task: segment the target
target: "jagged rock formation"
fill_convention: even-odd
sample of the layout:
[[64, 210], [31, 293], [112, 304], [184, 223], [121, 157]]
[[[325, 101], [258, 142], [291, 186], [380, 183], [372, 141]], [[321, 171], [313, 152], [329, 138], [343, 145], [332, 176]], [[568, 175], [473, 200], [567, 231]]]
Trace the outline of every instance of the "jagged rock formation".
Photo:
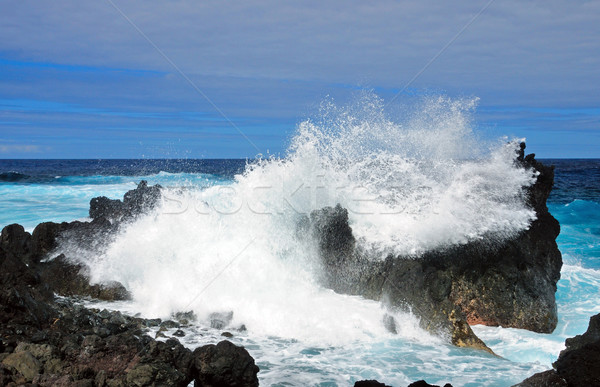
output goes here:
[[565, 341], [566, 347], [560, 354], [558, 360], [552, 364], [554, 369], [536, 374], [515, 386], [522, 387], [596, 386], [600, 385], [600, 314], [591, 317], [587, 331], [584, 334], [569, 338]]
[[474, 242], [425, 253], [418, 257], [389, 256], [384, 260], [371, 260], [358, 249], [349, 224], [347, 211], [340, 206], [325, 208], [310, 214], [310, 227], [318, 242], [324, 269], [324, 283], [337, 292], [358, 295], [387, 302], [391, 308], [409, 309], [420, 318], [423, 328], [448, 336], [454, 345], [490, 350], [472, 331], [469, 324], [479, 324], [521, 328], [544, 333], [552, 332], [557, 323], [555, 296], [556, 284], [560, 277], [562, 258], [555, 241], [560, 231], [559, 224], [548, 212], [546, 201], [553, 186], [554, 170], [536, 161], [533, 155], [524, 156], [524, 143], [520, 152], [515, 161], [520, 167], [534, 169], [538, 174], [536, 183], [527, 189], [528, 204], [535, 210], [537, 218], [528, 229], [499, 245], [491, 245], [485, 241]]
[[104, 196], [91, 199], [89, 213], [90, 218], [95, 219], [106, 219], [112, 222], [117, 222], [129, 220], [154, 208], [157, 204], [161, 197], [161, 185], [148, 186], [146, 181], [142, 180], [138, 185], [136, 189], [128, 191], [124, 196], [123, 201], [110, 199]]

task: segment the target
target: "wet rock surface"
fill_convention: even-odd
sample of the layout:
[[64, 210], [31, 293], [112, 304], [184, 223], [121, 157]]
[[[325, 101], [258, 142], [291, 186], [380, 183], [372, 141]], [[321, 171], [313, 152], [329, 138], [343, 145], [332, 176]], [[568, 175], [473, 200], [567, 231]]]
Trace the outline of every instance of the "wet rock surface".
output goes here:
[[90, 204], [89, 216], [93, 219], [105, 219], [114, 222], [118, 222], [130, 220], [156, 207], [161, 198], [161, 185], [148, 186], [147, 181], [143, 180], [138, 185], [136, 189], [128, 191], [124, 196], [123, 200], [115, 200], [104, 197], [98, 197], [91, 199]]
[[[364, 380], [355, 382], [354, 387], [392, 387], [380, 382], [375, 380]], [[428, 383], [424, 380], [419, 380], [408, 385], [408, 387], [441, 387], [438, 385], [432, 385]], [[452, 387], [452, 384], [447, 383], [442, 387]]]
[[194, 377], [196, 385], [201, 386], [258, 386], [258, 381], [257, 374], [259, 370], [254, 361], [248, 354], [245, 349], [236, 346], [228, 341], [222, 341], [215, 345], [208, 345], [195, 349], [193, 353], [194, 357]]
[[471, 324], [521, 328], [544, 333], [551, 333], [558, 323], [555, 299], [556, 285], [560, 277], [562, 258], [556, 242], [560, 229], [559, 224], [548, 211], [546, 203], [554, 182], [554, 170], [536, 161], [534, 155], [524, 156], [524, 143], [514, 163], [538, 175], [535, 184], [527, 188], [526, 194], [529, 206], [535, 210], [537, 218], [528, 229], [518, 235], [499, 244], [491, 244], [487, 241], [478, 241], [435, 251], [429, 251], [417, 257], [389, 256], [384, 261], [371, 259], [357, 247], [348, 220], [348, 211], [340, 206], [324, 208], [310, 214], [309, 227], [317, 241], [325, 271], [323, 283], [337, 292], [356, 295], [386, 302], [391, 309], [409, 309], [421, 319], [421, 325], [426, 329], [449, 337], [454, 345], [490, 350], [470, 329]]
[[560, 354], [557, 360], [553, 364], [554, 369], [536, 374], [515, 386], [524, 387], [553, 386], [600, 386], [600, 314], [591, 317], [587, 331], [584, 334], [569, 338], [565, 342], [566, 347]]

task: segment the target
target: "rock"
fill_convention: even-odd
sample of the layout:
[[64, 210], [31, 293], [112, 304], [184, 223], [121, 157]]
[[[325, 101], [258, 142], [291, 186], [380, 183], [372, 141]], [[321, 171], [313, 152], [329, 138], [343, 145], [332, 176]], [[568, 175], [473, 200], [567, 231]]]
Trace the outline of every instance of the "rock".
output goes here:
[[382, 383], [381, 383], [375, 380], [361, 380], [363, 381], [359, 381], [355, 382], [354, 387], [392, 387]]
[[148, 186], [147, 181], [142, 180], [135, 189], [128, 191], [124, 196], [123, 201], [112, 199], [102, 196], [91, 199], [89, 213], [90, 218], [95, 219], [105, 219], [114, 222], [119, 222], [129, 220], [154, 208], [155, 208], [161, 198], [160, 185]]
[[30, 253], [31, 235], [24, 230], [23, 226], [16, 224], [12, 224], [5, 227], [2, 230], [0, 238], [0, 248], [6, 253], [20, 258], [24, 263], [28, 264], [32, 263], [29, 261]]
[[188, 325], [192, 322], [197, 321], [197, 317], [195, 313], [193, 311], [190, 311], [186, 312], [179, 312], [175, 313], [172, 317], [181, 324], [184, 325]]
[[44, 364], [44, 373], [49, 374], [62, 374], [64, 369], [66, 365], [63, 361], [58, 358], [54, 358], [47, 360]]
[[589, 323], [588, 328], [584, 334], [575, 336], [575, 337], [566, 339], [565, 343], [566, 347], [560, 354], [559, 358], [568, 355], [569, 352], [575, 351], [583, 348], [587, 345], [596, 343], [600, 341], [600, 314], [591, 317]]
[[134, 217], [155, 208], [161, 198], [161, 193], [160, 189], [162, 188], [160, 185], [148, 186], [146, 180], [141, 180], [136, 189], [128, 191], [124, 196], [123, 203], [125, 210], [125, 217]]
[[394, 317], [388, 314], [385, 314], [383, 318], [383, 324], [384, 326], [390, 333], [397, 334], [396, 322]]
[[600, 313], [590, 318], [590, 322], [587, 330], [585, 333], [566, 340], [566, 348], [560, 353], [559, 357], [553, 366], [560, 377], [566, 380], [570, 386], [585, 386], [600, 385]]
[[154, 363], [140, 364], [137, 365], [127, 373], [125, 380], [128, 386], [179, 386], [184, 387], [189, 384], [190, 380], [186, 379], [185, 375], [176, 369], [160, 362], [152, 362]]
[[104, 196], [92, 198], [90, 202], [89, 217], [93, 219], [102, 218], [113, 221], [117, 221], [121, 219], [124, 213], [124, 205], [122, 201], [114, 199], [110, 199]]
[[210, 324], [211, 328], [218, 329], [222, 329], [229, 325], [233, 318], [233, 313], [231, 310], [230, 312], [218, 313], [219, 312], [213, 313], [212, 312], [209, 316]]
[[[556, 238], [560, 231], [560, 226], [548, 211], [546, 202], [552, 188], [554, 179], [554, 168], [546, 166], [535, 160], [533, 155], [529, 155], [520, 162], [522, 166], [538, 172], [537, 180], [527, 191], [529, 205], [535, 210], [537, 218], [528, 229], [516, 237], [493, 249], [477, 244], [452, 257], [453, 273], [452, 293], [450, 297], [464, 312], [470, 324], [483, 324], [487, 325], [520, 328], [542, 333], [551, 333], [557, 325], [557, 317], [555, 297], [556, 284], [560, 278], [560, 270], [562, 266], [562, 258], [556, 243]], [[458, 267], [457, 262], [466, 261], [466, 265]]]
[[399, 309], [410, 310], [420, 318], [421, 326], [429, 331], [449, 337], [453, 344], [491, 351], [472, 331], [469, 325], [474, 324], [520, 328], [545, 333], [552, 332], [558, 322], [555, 298], [556, 284], [560, 277], [562, 258], [555, 241], [560, 229], [559, 224], [548, 212], [546, 202], [552, 188], [554, 176], [553, 168], [542, 165], [531, 155], [526, 157], [519, 155], [514, 162], [539, 174], [536, 181], [526, 192], [528, 203], [536, 212], [537, 218], [530, 227], [511, 239], [493, 245], [484, 240], [427, 252], [415, 257], [389, 255], [385, 260], [372, 259], [356, 245], [348, 219], [348, 212], [340, 206], [324, 208], [311, 213], [309, 229], [317, 241], [325, 274], [321, 282], [338, 293], [357, 295], [385, 302], [391, 310]]
[[228, 341], [222, 341], [215, 345], [208, 345], [198, 348], [193, 352], [194, 366], [194, 378], [197, 386], [258, 386], [258, 379], [257, 375], [259, 368], [255, 365], [254, 360], [243, 347], [238, 347]]
[[512, 387], [567, 387], [568, 383], [553, 370], [548, 370], [548, 371], [537, 373], [518, 384]]
[[8, 366], [13, 368], [24, 377], [26, 381], [32, 381], [37, 375], [41, 373], [42, 369], [42, 363], [29, 352], [25, 351], [23, 352], [16, 352], [11, 354], [5, 358], [2, 362], [3, 365]]
[[[438, 385], [434, 385], [428, 384], [425, 380], [421, 380], [410, 384], [408, 387], [439, 387]], [[445, 387], [452, 387], [452, 385], [448, 383], [443, 386]]]
[[179, 329], [177, 330], [173, 333], [173, 336], [180, 337], [184, 337], [186, 335], [184, 331]]
[[40, 224], [33, 230], [31, 241], [31, 246], [32, 260], [37, 263], [44, 258], [57, 247], [58, 238], [62, 232], [69, 228], [68, 223], [63, 223], [45, 222]]
[[324, 276], [323, 281], [330, 286], [334, 290], [344, 292], [342, 289], [346, 289], [352, 286], [352, 280], [356, 277], [357, 272], [347, 273], [353, 269], [360, 270], [361, 265], [357, 263], [355, 252], [354, 254], [356, 242], [348, 222], [348, 209], [342, 208], [339, 204], [334, 207], [326, 207], [318, 211], [311, 212], [310, 217], [310, 222], [312, 234], [318, 242], [318, 246], [322, 256], [326, 262], [327, 270], [324, 271]]
[[45, 362], [51, 359], [56, 352], [56, 349], [52, 346], [48, 344], [35, 344], [23, 342], [20, 342], [15, 349], [14, 353], [26, 352], [31, 353], [34, 357], [42, 362]]
[[167, 320], [162, 322], [161, 321], [160, 326], [161, 330], [165, 330], [169, 329], [180, 328], [180, 324], [178, 322], [170, 320]]
[[587, 331], [584, 334], [569, 338], [565, 342], [566, 347], [560, 354], [558, 358], [553, 364], [554, 370], [550, 370], [536, 374], [520, 383], [515, 385], [520, 387], [565, 386], [596, 386], [600, 385], [600, 314], [591, 317]]
[[12, 253], [13, 251], [6, 252], [0, 248], [0, 323], [4, 324], [9, 322], [15, 324], [24, 324], [29, 327], [39, 327], [55, 316], [55, 313], [48, 304], [54, 298], [51, 289], [41, 282], [39, 274], [29, 267], [22, 261]]
[[[57, 239], [74, 237], [79, 244], [107, 229], [105, 219], [88, 223], [76, 222], [59, 224], [49, 223], [39, 225], [31, 238], [20, 226], [14, 225], [4, 230], [0, 239], [0, 374], [0, 385], [22, 385], [30, 382], [39, 385], [68, 386], [94, 386], [161, 385], [187, 386], [197, 376], [196, 385], [207, 385], [202, 381], [213, 380], [219, 385], [258, 385], [256, 374], [258, 370], [247, 351], [228, 342], [198, 348], [194, 354], [173, 337], [163, 342], [158, 342], [144, 334], [145, 327], [161, 325], [161, 329], [179, 328], [180, 322], [134, 318], [106, 310], [90, 310], [66, 298], [54, 298], [53, 291], [69, 295], [114, 299], [122, 298], [109, 293], [123, 294], [123, 287], [116, 286], [109, 289], [100, 285], [90, 285], [86, 265], [72, 262], [63, 254], [50, 261], [39, 261], [57, 248]], [[180, 321], [196, 319], [190, 312], [176, 316]], [[29, 266], [23, 262], [23, 256], [32, 255], [32, 250], [39, 259], [32, 259]], [[232, 313], [226, 313], [219, 317], [226, 325], [231, 321]], [[131, 203], [139, 203], [134, 196]]]
[[57, 257], [47, 262], [40, 263], [40, 271], [42, 279], [48, 285], [58, 294], [64, 296], [87, 296], [98, 299], [114, 301], [115, 300], [125, 300], [130, 299], [130, 294], [120, 283], [115, 282], [104, 284], [97, 284], [91, 285], [89, 281], [89, 273], [87, 267], [82, 264], [74, 263], [69, 261], [63, 253]]

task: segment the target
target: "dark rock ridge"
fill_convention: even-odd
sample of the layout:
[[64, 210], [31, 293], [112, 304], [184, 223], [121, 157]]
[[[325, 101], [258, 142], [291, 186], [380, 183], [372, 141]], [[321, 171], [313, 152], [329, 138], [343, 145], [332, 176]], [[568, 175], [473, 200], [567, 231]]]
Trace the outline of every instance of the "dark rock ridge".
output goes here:
[[470, 324], [523, 328], [537, 332], [550, 333], [556, 328], [557, 318], [555, 298], [556, 284], [560, 277], [562, 258], [555, 241], [560, 231], [559, 224], [548, 211], [546, 201], [553, 186], [554, 169], [536, 161], [534, 155], [524, 156], [524, 143], [516, 155], [515, 164], [537, 174], [537, 181], [525, 191], [528, 203], [535, 210], [537, 218], [530, 227], [511, 239], [494, 245], [484, 240], [427, 252], [417, 257], [389, 256], [384, 260], [371, 259], [358, 248], [349, 223], [347, 210], [338, 205], [334, 208], [328, 207], [311, 213], [309, 222], [313, 235], [317, 238], [324, 269], [323, 283], [337, 292], [358, 295], [386, 302], [390, 308], [409, 309], [421, 319], [421, 325], [427, 330], [447, 335], [454, 345], [490, 350], [470, 329]]
[[[392, 387], [382, 383], [375, 380], [364, 380], [355, 382], [354, 387]], [[438, 385], [432, 385], [428, 383], [424, 380], [419, 380], [408, 385], [408, 387], [441, 387]], [[452, 384], [447, 383], [442, 387], [452, 387]]]
[[103, 218], [113, 222], [129, 220], [154, 208], [161, 198], [161, 185], [148, 186], [147, 181], [143, 180], [138, 184], [136, 189], [128, 191], [124, 196], [123, 201], [110, 199], [104, 196], [91, 199], [90, 204], [89, 216], [93, 219], [99, 219]]
[[591, 317], [587, 331], [584, 334], [569, 338], [565, 341], [566, 347], [560, 354], [558, 360], [552, 364], [554, 369], [536, 374], [515, 386], [523, 387], [584, 386], [600, 386], [600, 314]]
[[[42, 223], [30, 234], [17, 224], [6, 226], [0, 235], [0, 386], [31, 385], [54, 386], [186, 386], [193, 381], [198, 386], [258, 386], [257, 368], [247, 351], [226, 341], [198, 348], [193, 352], [182, 346], [174, 336], [163, 342], [157, 341], [147, 335], [149, 326], [180, 326], [174, 321], [147, 320], [125, 316], [120, 313], [87, 309], [64, 298], [56, 298], [55, 294], [66, 296], [83, 296], [109, 300], [127, 299], [129, 295], [124, 287], [119, 283], [90, 285], [86, 266], [62, 255], [49, 259], [61, 241], [68, 241], [83, 248], [96, 249], [124, 222], [154, 207], [159, 199], [159, 187], [149, 187], [142, 181], [137, 189], [127, 192], [123, 202], [96, 200], [91, 222]], [[182, 321], [195, 318], [192, 312], [175, 316]]]

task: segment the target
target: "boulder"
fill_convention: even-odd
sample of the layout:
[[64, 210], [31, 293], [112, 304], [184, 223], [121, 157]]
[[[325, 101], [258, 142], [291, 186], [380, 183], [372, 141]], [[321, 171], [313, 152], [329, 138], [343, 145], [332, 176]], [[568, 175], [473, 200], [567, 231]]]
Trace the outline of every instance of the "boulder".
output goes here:
[[125, 208], [123, 202], [119, 200], [114, 199], [110, 199], [104, 196], [93, 198], [90, 200], [89, 217], [93, 219], [104, 218], [113, 221], [120, 220], [124, 213]]
[[38, 264], [42, 280], [52, 288], [55, 293], [64, 296], [86, 296], [98, 299], [111, 301], [120, 300], [126, 300], [131, 298], [130, 293], [125, 289], [123, 285], [117, 282], [102, 284], [90, 284], [89, 269], [82, 264], [70, 262], [63, 253], [57, 257], [47, 262]]
[[24, 230], [23, 226], [16, 224], [12, 224], [3, 228], [0, 237], [0, 249], [6, 253], [18, 257], [24, 257], [23, 261], [28, 264], [27, 259], [30, 255], [31, 235]]
[[58, 244], [58, 239], [62, 232], [69, 228], [69, 224], [65, 222], [61, 223], [47, 222], [38, 224], [32, 234], [31, 244], [32, 260], [35, 264], [48, 255], [48, 254], [55, 250]]
[[[420, 380], [410, 384], [408, 387], [441, 387], [437, 385], [432, 385], [428, 383], [424, 380]], [[452, 385], [448, 383], [443, 386], [445, 387], [452, 387]]]
[[600, 385], [600, 314], [591, 317], [587, 331], [581, 335], [566, 339], [565, 343], [566, 347], [560, 354], [558, 358], [553, 364], [554, 369], [538, 373], [518, 384], [514, 387], [539, 387], [554, 386], [558, 387], [567, 386], [596, 386]]
[[222, 341], [215, 345], [208, 345], [198, 348], [193, 352], [194, 360], [194, 372], [195, 386], [258, 386], [258, 379], [257, 375], [259, 368], [255, 365], [254, 360], [243, 347], [238, 347], [228, 341]]
[[18, 373], [22, 375], [26, 381], [31, 382], [42, 370], [42, 363], [29, 352], [25, 351], [23, 352], [16, 352], [9, 355], [2, 361], [3, 365], [14, 368]]
[[129, 217], [133, 217], [146, 212], [156, 207], [161, 198], [161, 185], [148, 186], [147, 181], [141, 180], [136, 189], [128, 191], [124, 196], [123, 200], [123, 204], [125, 208], [125, 216]]
[[113, 223], [130, 220], [156, 207], [161, 198], [161, 185], [148, 186], [147, 181], [142, 180], [135, 189], [129, 191], [124, 195], [123, 200], [110, 199], [103, 196], [91, 199], [89, 213], [90, 218], [95, 219], [105, 219]]
[[223, 312], [222, 313], [218, 312], [212, 313], [209, 315], [210, 327], [216, 329], [222, 329], [229, 325], [233, 318], [233, 311]]
[[549, 370], [543, 372], [537, 373], [518, 384], [512, 387], [569, 387], [568, 383], [553, 370]]
[[42, 283], [39, 275], [33, 268], [26, 265], [19, 257], [14, 255], [15, 250], [6, 251], [0, 247], [0, 323], [11, 322], [17, 324], [24, 324], [30, 327], [39, 327], [55, 316], [54, 310], [47, 304], [53, 300], [52, 290], [47, 285]]
[[553, 365], [558, 375], [566, 380], [570, 386], [585, 386], [600, 385], [600, 313], [590, 318], [590, 322], [587, 330], [585, 333], [566, 340], [565, 344], [566, 348], [560, 354], [558, 359]]
[[392, 387], [382, 383], [381, 383], [375, 380], [363, 380], [359, 381], [355, 381], [354, 387]]

